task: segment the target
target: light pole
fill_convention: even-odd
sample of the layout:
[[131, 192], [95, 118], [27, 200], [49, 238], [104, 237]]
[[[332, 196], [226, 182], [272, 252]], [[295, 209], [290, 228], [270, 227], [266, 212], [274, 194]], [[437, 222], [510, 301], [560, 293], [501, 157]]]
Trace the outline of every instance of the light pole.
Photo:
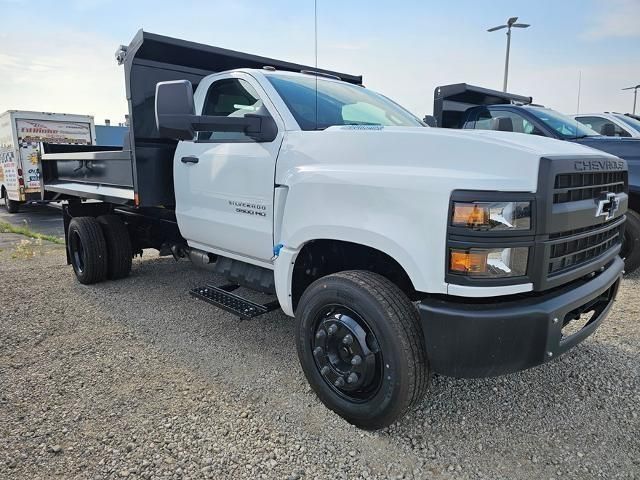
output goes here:
[[634, 90], [634, 94], [633, 111], [633, 115], [637, 114], [636, 113], [636, 108], [637, 94], [639, 87], [640, 89], [640, 84], [633, 87], [629, 87], [621, 89], [623, 90]]
[[507, 42], [504, 74], [503, 91], [506, 92], [507, 90], [508, 73], [510, 49], [511, 33], [511, 28], [527, 28], [530, 26], [529, 24], [517, 23], [518, 17], [512, 17], [508, 19], [506, 24], [494, 27], [487, 30], [489, 32], [491, 32], [507, 28]]

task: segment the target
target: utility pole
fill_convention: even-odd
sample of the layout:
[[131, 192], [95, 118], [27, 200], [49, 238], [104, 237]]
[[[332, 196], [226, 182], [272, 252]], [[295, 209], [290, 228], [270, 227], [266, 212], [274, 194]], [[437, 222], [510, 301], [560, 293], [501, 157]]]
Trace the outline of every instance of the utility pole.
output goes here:
[[519, 17], [512, 17], [508, 19], [506, 24], [494, 27], [487, 30], [489, 32], [491, 32], [507, 28], [507, 41], [504, 72], [503, 91], [506, 92], [507, 90], [508, 77], [509, 61], [510, 54], [511, 32], [511, 28], [528, 28], [531, 24], [516, 23]]

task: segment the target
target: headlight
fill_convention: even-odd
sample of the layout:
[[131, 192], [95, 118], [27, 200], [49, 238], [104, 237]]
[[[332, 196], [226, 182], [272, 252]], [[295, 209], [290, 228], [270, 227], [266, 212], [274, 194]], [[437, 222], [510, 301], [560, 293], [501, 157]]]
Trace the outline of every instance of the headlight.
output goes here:
[[470, 248], [464, 249], [452, 248], [449, 250], [450, 256], [449, 269], [450, 273], [455, 274], [462, 275], [473, 278], [499, 278], [523, 276], [526, 275], [529, 247], [514, 247], [512, 248]]
[[492, 231], [529, 230], [531, 227], [531, 202], [454, 202], [452, 212], [451, 225], [455, 227], [461, 227], [473, 230]]

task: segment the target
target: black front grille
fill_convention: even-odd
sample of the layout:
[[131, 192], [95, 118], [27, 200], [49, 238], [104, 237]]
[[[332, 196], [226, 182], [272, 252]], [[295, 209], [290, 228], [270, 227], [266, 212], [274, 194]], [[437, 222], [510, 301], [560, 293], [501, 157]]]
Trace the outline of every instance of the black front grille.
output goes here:
[[598, 198], [602, 192], [621, 193], [627, 190], [628, 176], [626, 171], [612, 171], [610, 172], [568, 173], [564, 173], [556, 175], [554, 188], [553, 203], [556, 204]]
[[[570, 230], [553, 236], [561, 240], [550, 245], [548, 271], [549, 277], [577, 267], [598, 257], [617, 245], [621, 243], [621, 233], [623, 226], [622, 222], [618, 219], [607, 224], [595, 226], [588, 229], [581, 229], [580, 234]], [[591, 229], [592, 233], [588, 233]]]

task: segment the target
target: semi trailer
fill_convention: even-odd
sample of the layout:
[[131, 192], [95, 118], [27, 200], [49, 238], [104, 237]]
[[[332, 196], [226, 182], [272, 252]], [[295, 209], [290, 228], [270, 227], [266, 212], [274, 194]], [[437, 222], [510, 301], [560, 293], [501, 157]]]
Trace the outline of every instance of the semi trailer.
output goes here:
[[93, 116], [57, 113], [10, 110], [0, 114], [0, 197], [4, 199], [5, 208], [10, 213], [18, 212], [21, 204], [41, 200], [41, 171], [38, 156], [38, 145], [43, 142], [82, 145], [91, 145], [96, 142]]
[[[362, 86], [362, 77], [218, 48], [141, 31], [116, 54], [124, 69], [131, 127], [122, 150], [43, 144], [43, 198], [66, 200], [63, 209], [68, 262], [82, 284], [121, 279], [130, 274], [132, 257], [149, 248], [209, 268], [226, 277], [225, 284], [192, 285], [191, 295], [249, 320], [277, 308], [295, 319], [298, 357], [307, 380], [326, 406], [360, 428], [375, 429], [391, 424], [423, 399], [432, 373], [461, 377], [486, 377], [518, 371], [551, 361], [589, 336], [602, 323], [616, 296], [624, 266], [619, 254], [627, 204], [627, 172], [624, 160], [576, 144], [532, 136], [517, 138], [503, 132], [456, 131], [430, 128], [398, 104]], [[264, 293], [269, 300], [260, 304], [240, 294], [245, 287]], [[605, 174], [608, 194], [600, 199], [601, 176]]]

